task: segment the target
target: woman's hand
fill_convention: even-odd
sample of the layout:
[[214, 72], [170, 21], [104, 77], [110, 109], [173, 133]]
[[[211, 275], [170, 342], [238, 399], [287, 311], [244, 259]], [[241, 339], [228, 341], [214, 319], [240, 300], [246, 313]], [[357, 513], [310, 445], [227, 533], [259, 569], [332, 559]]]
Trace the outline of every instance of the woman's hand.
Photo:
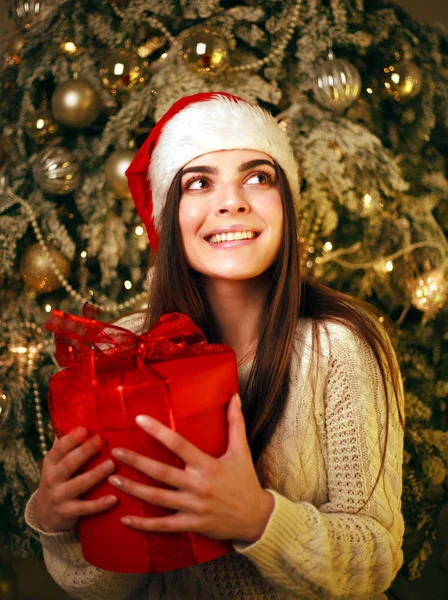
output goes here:
[[173, 490], [144, 485], [126, 478], [113, 476], [109, 478], [110, 483], [137, 498], [153, 504], [176, 510], [176, 514], [155, 518], [147, 518], [129, 515], [121, 520], [132, 528], [144, 531], [175, 532], [188, 531], [197, 532], [216, 539], [228, 539], [252, 542], [261, 537], [274, 506], [274, 497], [261, 488], [253, 463], [246, 435], [245, 424], [238, 394], [229, 403], [228, 413], [229, 427], [229, 441], [226, 453], [221, 458], [214, 458], [203, 452], [183, 437], [154, 419], [140, 414], [136, 419], [138, 425], [179, 457], [186, 464], [183, 470], [121, 448], [112, 449], [112, 455], [124, 463], [157, 480], [177, 489]]
[[39, 487], [36, 496], [36, 516], [42, 529], [50, 534], [74, 529], [79, 517], [98, 513], [113, 507], [117, 501], [117, 497], [112, 495], [89, 501], [80, 500], [79, 496], [109, 476], [116, 469], [113, 460], [107, 460], [85, 473], [74, 476], [83, 464], [97, 453], [101, 446], [100, 436], [96, 436], [87, 440], [87, 430], [81, 427], [56, 440], [52, 448], [44, 458]]

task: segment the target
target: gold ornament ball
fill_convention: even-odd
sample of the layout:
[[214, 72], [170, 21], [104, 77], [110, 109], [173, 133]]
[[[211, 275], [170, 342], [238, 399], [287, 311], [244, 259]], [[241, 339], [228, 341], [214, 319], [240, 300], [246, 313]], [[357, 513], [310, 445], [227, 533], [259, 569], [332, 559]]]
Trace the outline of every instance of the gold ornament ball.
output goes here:
[[128, 181], [125, 175], [125, 172], [129, 166], [136, 154], [136, 149], [123, 149], [114, 151], [107, 159], [105, 165], [105, 171], [106, 183], [113, 191], [116, 196], [122, 199], [129, 199], [132, 197], [128, 187]]
[[20, 272], [24, 281], [36, 291], [42, 293], [46, 293], [54, 291], [62, 286], [51, 264], [54, 263], [64, 277], [67, 277], [70, 271], [70, 261], [63, 256], [53, 245], [47, 243], [48, 255], [40, 244], [36, 243], [27, 248], [22, 256], [19, 267]]
[[25, 41], [25, 37], [19, 33], [13, 37], [7, 46], [5, 54], [3, 58], [3, 64], [5, 68], [9, 66], [17, 65], [21, 63], [22, 57], [22, 52]]
[[96, 119], [101, 109], [101, 103], [99, 95], [93, 86], [87, 81], [80, 79], [72, 79], [58, 84], [51, 99], [51, 105], [54, 118], [61, 123], [70, 127], [75, 127], [79, 128], [88, 126]]
[[224, 37], [215, 31], [204, 27], [197, 27], [184, 35], [182, 43], [182, 51], [181, 53], [187, 67], [194, 73], [209, 75], [214, 75], [224, 71], [230, 64], [228, 44]]
[[386, 97], [398, 102], [416, 97], [420, 92], [422, 88], [423, 78], [423, 72], [416, 64], [411, 61], [399, 61], [394, 64], [387, 65], [383, 70], [382, 81], [383, 89]]
[[119, 91], [122, 92], [130, 92], [135, 89], [142, 86], [145, 82], [147, 73], [148, 61], [141, 57], [134, 51], [127, 49], [116, 49], [107, 56], [99, 70], [99, 75], [101, 83], [110, 93], [115, 94]]
[[26, 120], [25, 125], [27, 134], [38, 144], [42, 145], [56, 134], [58, 130], [58, 125], [48, 108], [44, 107], [29, 114]]

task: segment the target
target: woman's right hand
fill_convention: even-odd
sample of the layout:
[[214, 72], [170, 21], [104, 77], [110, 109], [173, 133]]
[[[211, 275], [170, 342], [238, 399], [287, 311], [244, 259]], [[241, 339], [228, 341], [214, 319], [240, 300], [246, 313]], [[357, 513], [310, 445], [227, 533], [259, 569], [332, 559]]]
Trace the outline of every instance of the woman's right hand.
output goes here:
[[111, 508], [117, 503], [117, 497], [112, 495], [89, 501], [79, 499], [79, 496], [109, 476], [115, 469], [115, 463], [111, 460], [104, 461], [87, 472], [75, 475], [82, 465], [97, 453], [101, 447], [101, 441], [98, 435], [87, 440], [87, 430], [81, 427], [60, 438], [55, 440], [53, 447], [44, 458], [39, 487], [36, 496], [35, 504], [36, 516], [42, 529], [50, 534], [74, 529], [80, 517], [95, 514]]

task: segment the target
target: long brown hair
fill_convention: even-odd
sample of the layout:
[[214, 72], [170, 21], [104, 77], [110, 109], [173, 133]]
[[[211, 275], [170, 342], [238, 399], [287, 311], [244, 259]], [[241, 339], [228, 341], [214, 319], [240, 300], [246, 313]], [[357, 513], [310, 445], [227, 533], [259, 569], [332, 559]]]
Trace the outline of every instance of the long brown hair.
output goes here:
[[[242, 401], [248, 439], [255, 465], [274, 432], [285, 407], [288, 394], [290, 365], [298, 319], [306, 317], [313, 320], [313, 344], [320, 345], [318, 322], [325, 318], [343, 323], [368, 342], [374, 352], [380, 368], [384, 389], [388, 390], [387, 381], [391, 379], [402, 425], [403, 419], [399, 404], [400, 391], [397, 361], [384, 330], [385, 317], [368, 304], [317, 283], [303, 281], [300, 269], [297, 223], [292, 196], [285, 174], [279, 165], [274, 161], [283, 207], [283, 222], [282, 243], [276, 260], [269, 270], [269, 286], [262, 314], [258, 345]], [[181, 172], [177, 173], [171, 185], [164, 208], [147, 315], [144, 329], [150, 328], [162, 314], [175, 311], [186, 314], [202, 329], [210, 342], [219, 343], [219, 331], [201, 282], [201, 276], [189, 267], [182, 244], [178, 214], [181, 194]], [[391, 398], [386, 394], [387, 411], [385, 440], [387, 444], [388, 418]], [[385, 445], [382, 455], [381, 467], [374, 488], [379, 480], [384, 463], [386, 449]]]

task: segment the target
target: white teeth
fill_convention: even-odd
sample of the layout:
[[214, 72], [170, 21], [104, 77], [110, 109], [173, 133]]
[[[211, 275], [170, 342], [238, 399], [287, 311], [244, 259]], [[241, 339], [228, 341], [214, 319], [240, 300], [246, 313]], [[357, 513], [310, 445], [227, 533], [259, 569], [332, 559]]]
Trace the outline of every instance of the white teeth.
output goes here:
[[247, 232], [237, 232], [233, 233], [233, 232], [218, 234], [211, 236], [208, 241], [213, 243], [217, 243], [225, 241], [231, 241], [243, 239], [250, 239], [256, 236], [255, 232], [249, 231]]
[[219, 242], [231, 242], [235, 240], [246, 240], [251, 239], [257, 235], [254, 231], [235, 231], [235, 233], [217, 233], [216, 235], [212, 235], [212, 237], [208, 239], [209, 242], [213, 242], [215, 244], [219, 244]]

